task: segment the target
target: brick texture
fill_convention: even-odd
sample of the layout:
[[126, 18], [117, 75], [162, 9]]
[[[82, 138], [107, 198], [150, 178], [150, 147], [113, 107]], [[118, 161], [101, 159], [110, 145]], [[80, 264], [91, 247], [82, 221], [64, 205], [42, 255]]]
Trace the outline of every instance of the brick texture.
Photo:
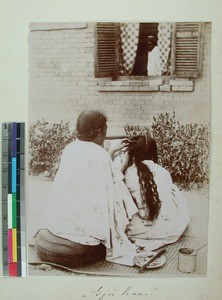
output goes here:
[[145, 80], [132, 80], [112, 81], [108, 78], [95, 78], [94, 74], [95, 36], [93, 23], [87, 23], [82, 26], [67, 28], [61, 26], [57, 30], [56, 25], [47, 30], [47, 26], [38, 30], [35, 26], [30, 29], [29, 42], [29, 118], [30, 122], [43, 119], [53, 122], [68, 121], [74, 127], [78, 115], [82, 110], [91, 109], [101, 109], [108, 115], [109, 123], [109, 133], [122, 133], [124, 124], [151, 125], [153, 116], [163, 112], [176, 112], [176, 116], [182, 123], [193, 122], [198, 123], [209, 122], [210, 112], [210, 45], [211, 23], [206, 24], [204, 33], [205, 39], [203, 53], [203, 71], [201, 77], [195, 80], [179, 79], [175, 78], [165, 83], [163, 79]]

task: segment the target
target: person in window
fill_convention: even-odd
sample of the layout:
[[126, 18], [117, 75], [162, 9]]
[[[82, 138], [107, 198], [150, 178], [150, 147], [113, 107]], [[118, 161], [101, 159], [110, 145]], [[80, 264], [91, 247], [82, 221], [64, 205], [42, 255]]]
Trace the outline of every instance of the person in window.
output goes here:
[[161, 71], [160, 58], [159, 48], [157, 45], [157, 38], [153, 36], [148, 36], [148, 37], [141, 39], [140, 43], [139, 43], [136, 57], [133, 69], [131, 75], [140, 76], [159, 76], [161, 75]]
[[147, 64], [147, 72], [148, 76], [161, 76], [161, 72], [160, 57], [159, 47], [157, 45], [157, 39], [153, 36], [148, 36], [147, 39], [147, 49], [148, 53]]
[[171, 177], [168, 171], [158, 164], [157, 151], [157, 145], [153, 138], [147, 136], [133, 137], [128, 150], [122, 157], [125, 171], [125, 182], [138, 208], [138, 213], [134, 215], [127, 229], [128, 236], [138, 247], [145, 247], [146, 251], [151, 251], [167, 244], [176, 242], [183, 233], [188, 225], [190, 221], [189, 213], [187, 208], [186, 201], [181, 192], [172, 181]]
[[[138, 211], [125, 185], [122, 180], [123, 176], [121, 172], [115, 168], [114, 164], [110, 156], [102, 146], [106, 135], [107, 127], [107, 120], [105, 115], [98, 111], [85, 111], [78, 116], [77, 125], [78, 138], [65, 147], [61, 159], [60, 165], [53, 183], [52, 188], [47, 198], [46, 205], [39, 221], [38, 231], [35, 237], [35, 251], [42, 261], [55, 263], [70, 267], [80, 267], [106, 257], [108, 261], [124, 264], [132, 265], [132, 259], [136, 252], [136, 247], [130, 241], [124, 232], [132, 216]], [[115, 150], [121, 149], [124, 145], [123, 144]]]

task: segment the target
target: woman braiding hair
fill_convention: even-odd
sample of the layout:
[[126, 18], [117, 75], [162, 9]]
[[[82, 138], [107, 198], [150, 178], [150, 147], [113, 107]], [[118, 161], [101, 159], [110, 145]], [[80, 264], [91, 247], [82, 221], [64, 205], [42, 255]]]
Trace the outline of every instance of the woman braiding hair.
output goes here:
[[[35, 237], [35, 251], [40, 260], [55, 264], [73, 268], [86, 266], [101, 259], [105, 259], [111, 262], [132, 265], [132, 257], [137, 253], [135, 246], [130, 241], [125, 233], [125, 229], [133, 215], [138, 211], [127, 189], [122, 180], [123, 176], [115, 167], [111, 158], [103, 147], [104, 142], [107, 130], [107, 117], [101, 112], [97, 110], [89, 110], [81, 113], [78, 118], [76, 126], [77, 134], [77, 139], [71, 142], [64, 148], [58, 170], [51, 188], [44, 202], [45, 204], [37, 226]], [[131, 260], [127, 259], [130, 253]]]
[[103, 142], [104, 139], [106, 134], [107, 126], [107, 117], [101, 112], [97, 110], [91, 110], [87, 111], [83, 111], [79, 116], [77, 120], [76, 128], [77, 132], [77, 138], [82, 141], [89, 141], [94, 142], [98, 144], [97, 138], [101, 133], [103, 138], [101, 142]]

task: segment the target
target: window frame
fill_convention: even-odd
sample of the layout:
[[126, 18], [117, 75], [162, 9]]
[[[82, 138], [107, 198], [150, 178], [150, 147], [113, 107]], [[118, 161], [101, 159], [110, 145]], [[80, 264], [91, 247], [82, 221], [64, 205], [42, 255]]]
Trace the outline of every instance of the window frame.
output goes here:
[[[95, 78], [112, 78], [112, 80], [121, 80], [120, 77], [123, 77], [129, 80], [144, 80], [140, 77], [145, 77], [146, 79], [161, 78], [188, 78], [197, 78], [201, 76], [202, 69], [203, 51], [203, 45], [204, 37], [203, 33], [204, 23], [202, 22], [172, 22], [173, 27], [172, 31], [171, 54], [170, 61], [171, 59], [171, 68], [170, 75], [151, 76], [121, 75], [119, 71], [120, 55], [120, 32], [119, 27], [120, 23], [111, 23], [107, 22], [105, 23], [95, 23]], [[197, 53], [196, 70], [180, 72], [177, 71], [176, 66], [177, 37], [178, 33], [177, 28], [180, 24], [184, 24], [191, 28], [185, 32], [185, 40], [186, 38], [186, 34], [197, 34]], [[107, 72], [99, 68], [99, 43], [98, 24], [102, 27], [104, 24], [105, 26], [109, 25], [115, 26], [115, 31], [112, 32], [115, 36], [115, 66], [112, 68], [114, 72]], [[192, 25], [188, 24], [195, 24], [198, 28], [195, 33], [192, 29]], [[109, 60], [109, 57], [106, 58]], [[186, 45], [183, 46], [186, 47]]]

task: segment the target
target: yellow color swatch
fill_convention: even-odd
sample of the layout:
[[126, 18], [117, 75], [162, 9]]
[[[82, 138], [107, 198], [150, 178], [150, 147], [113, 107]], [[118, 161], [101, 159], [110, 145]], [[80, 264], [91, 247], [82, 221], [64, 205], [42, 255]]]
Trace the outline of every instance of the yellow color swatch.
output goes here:
[[17, 262], [17, 229], [13, 228], [12, 231], [12, 258], [13, 262]]

